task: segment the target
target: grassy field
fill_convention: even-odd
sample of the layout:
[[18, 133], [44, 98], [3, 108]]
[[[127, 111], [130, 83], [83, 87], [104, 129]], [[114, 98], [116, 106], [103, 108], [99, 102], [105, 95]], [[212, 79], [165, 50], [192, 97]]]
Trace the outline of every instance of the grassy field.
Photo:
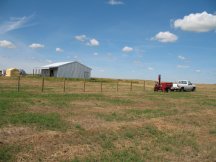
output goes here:
[[[20, 92], [17, 92], [17, 79], [10, 79], [0, 78], [0, 161], [48, 161], [52, 162], [57, 161], [67, 162], [90, 161], [201, 161], [216, 161], [216, 85], [197, 85], [197, 92], [175, 92], [169, 93], [153, 92], [153, 81], [146, 81], [145, 92], [143, 88], [143, 81], [134, 81], [134, 86], [132, 91], [130, 91], [130, 81], [121, 80], [119, 86], [119, 92], [116, 91], [116, 80], [100, 80], [94, 79], [87, 83], [87, 87], [86, 92], [83, 92], [83, 80], [66, 80], [66, 93], [63, 92], [63, 79], [58, 80], [46, 79], [44, 93], [41, 92], [41, 78], [29, 78], [21, 79], [21, 83]], [[100, 92], [100, 82], [103, 81], [103, 92]]]

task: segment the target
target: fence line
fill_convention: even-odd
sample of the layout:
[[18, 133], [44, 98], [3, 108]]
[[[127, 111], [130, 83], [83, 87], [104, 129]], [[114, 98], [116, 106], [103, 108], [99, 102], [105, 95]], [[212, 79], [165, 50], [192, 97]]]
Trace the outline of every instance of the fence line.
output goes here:
[[19, 93], [20, 89], [20, 75], [18, 78], [17, 90]]
[[43, 93], [44, 89], [44, 76], [42, 79], [42, 88], [41, 90]]
[[65, 92], [65, 90], [66, 78], [64, 78], [64, 81], [63, 92]]
[[[52, 91], [57, 92], [77, 92], [77, 88], [79, 92], [109, 92], [123, 92], [128, 91], [126, 92], [139, 91], [145, 91], [146, 89], [146, 81], [143, 81], [143, 83], [139, 81], [124, 81], [120, 82], [119, 80], [109, 82], [103, 81], [92, 81], [84, 80], [83, 83], [83, 88], [81, 88], [82, 86], [82, 81], [67, 80], [66, 78], [57, 79], [40, 77], [36, 78], [20, 77], [20, 76], [16, 78], [6, 78], [0, 79], [0, 85], [1, 90], [8, 88], [13, 88], [13, 81], [17, 81], [17, 92], [23, 91], [34, 90], [38, 91], [37, 89], [41, 88], [41, 92], [48, 92]], [[1, 82], [5, 80], [4, 84], [1, 83]], [[3, 85], [1, 88], [1, 84]], [[63, 83], [63, 88], [62, 86]]]
[[145, 82], [144, 80], [143, 89], [145, 92]]

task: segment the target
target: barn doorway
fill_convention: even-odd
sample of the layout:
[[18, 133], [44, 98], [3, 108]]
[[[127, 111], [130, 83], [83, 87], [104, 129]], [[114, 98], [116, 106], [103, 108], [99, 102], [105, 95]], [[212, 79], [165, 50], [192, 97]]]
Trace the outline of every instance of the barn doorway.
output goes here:
[[54, 75], [54, 70], [52, 68], [50, 71], [50, 77], [53, 77]]

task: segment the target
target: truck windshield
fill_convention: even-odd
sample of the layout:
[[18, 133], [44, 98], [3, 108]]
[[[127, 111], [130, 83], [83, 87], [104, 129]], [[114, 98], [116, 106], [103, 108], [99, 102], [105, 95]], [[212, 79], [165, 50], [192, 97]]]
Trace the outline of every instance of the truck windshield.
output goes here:
[[193, 84], [189, 81], [188, 80], [188, 85], [192, 85]]

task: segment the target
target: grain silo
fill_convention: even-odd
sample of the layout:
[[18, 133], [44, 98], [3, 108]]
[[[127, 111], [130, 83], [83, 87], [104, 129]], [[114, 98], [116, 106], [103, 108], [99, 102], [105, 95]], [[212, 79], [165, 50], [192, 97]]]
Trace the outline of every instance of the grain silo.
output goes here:
[[19, 76], [20, 75], [20, 71], [18, 69], [14, 68], [10, 68], [6, 70], [6, 76], [8, 77]]

